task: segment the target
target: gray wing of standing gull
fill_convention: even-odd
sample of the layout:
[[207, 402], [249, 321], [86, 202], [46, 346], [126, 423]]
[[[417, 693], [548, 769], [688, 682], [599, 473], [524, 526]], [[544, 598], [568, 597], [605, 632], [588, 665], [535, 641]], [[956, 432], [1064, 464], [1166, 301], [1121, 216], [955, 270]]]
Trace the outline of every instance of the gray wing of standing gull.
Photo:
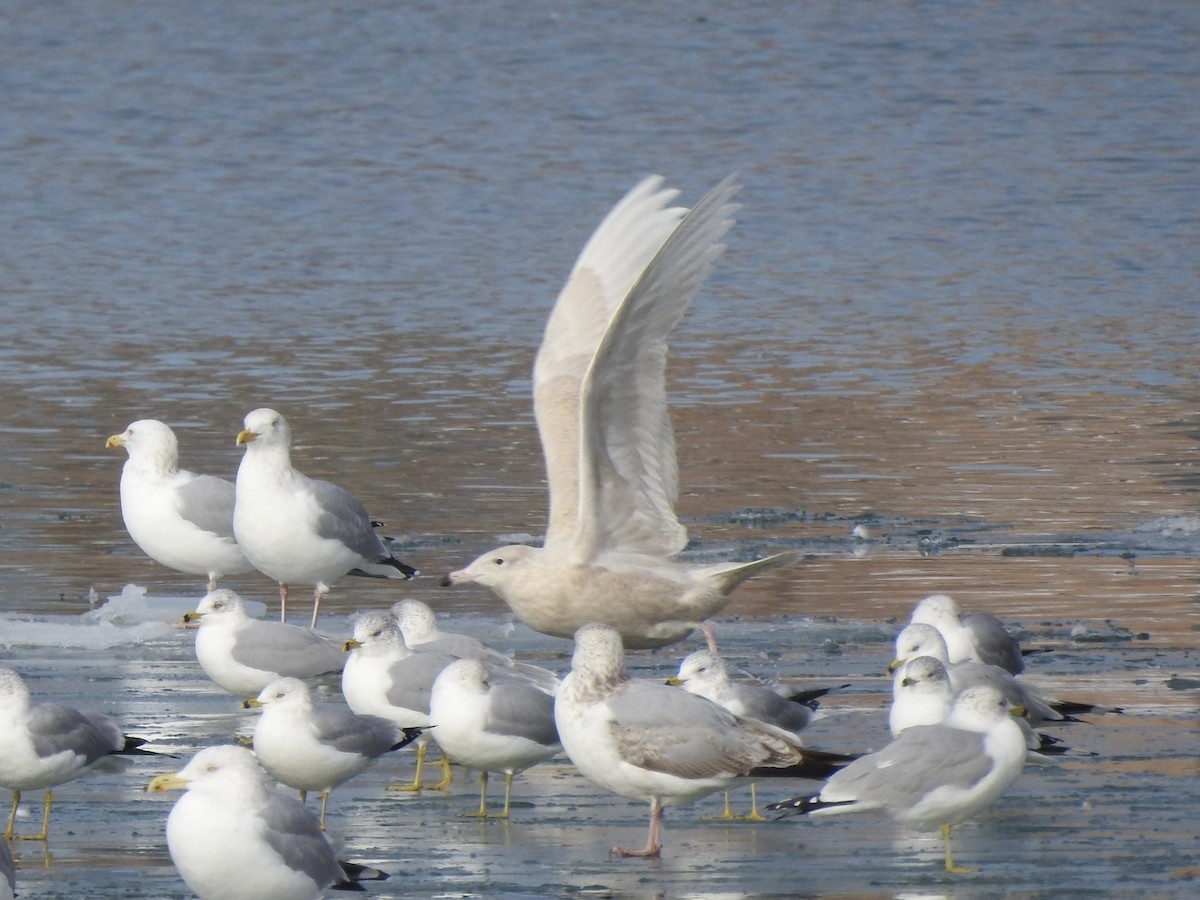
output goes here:
[[89, 764], [122, 748], [125, 740], [120, 730], [112, 720], [98, 714], [86, 714], [68, 706], [57, 704], [39, 704], [30, 708], [27, 726], [34, 749], [38, 756], [44, 758], [68, 751], [83, 757]]
[[[627, 763], [651, 770], [693, 779], [743, 774], [766, 762], [772, 755], [762, 747], [760, 726], [737, 717], [712, 702], [665, 685], [629, 680], [621, 685], [606, 702], [615, 717], [610, 729], [619, 754]], [[779, 747], [786, 747], [779, 738], [767, 738]], [[800, 753], [796, 750], [791, 761], [798, 761]]]
[[345, 655], [336, 642], [314, 631], [280, 623], [249, 619], [235, 634], [230, 653], [234, 661], [246, 666], [284, 675], [304, 678], [341, 670], [345, 662]]
[[418, 651], [409, 656], [396, 661], [388, 669], [391, 683], [387, 688], [385, 695], [387, 702], [394, 706], [427, 714], [430, 709], [430, 699], [433, 683], [444, 667], [455, 661], [454, 657], [442, 654]]
[[344, 708], [313, 705], [312, 717], [315, 736], [320, 743], [328, 745], [341, 752], [354, 754], [373, 759], [390, 750], [401, 739], [396, 726], [388, 720], [372, 716], [359, 716]]
[[970, 631], [977, 652], [984, 663], [998, 666], [1014, 674], [1020, 674], [1024, 669], [1024, 659], [1018, 642], [1008, 631], [1001, 620], [989, 613], [972, 613], [961, 616], [961, 624]]
[[803, 730], [812, 722], [813, 710], [809, 707], [781, 696], [768, 688], [757, 685], [732, 683], [729, 689], [730, 695], [737, 702], [738, 714], [779, 727], [794, 733]]
[[181, 518], [203, 530], [233, 540], [233, 512], [235, 500], [235, 488], [232, 483], [213, 476], [194, 474], [191, 479], [176, 490], [180, 500], [178, 510]]
[[370, 562], [383, 561], [389, 554], [372, 528], [370, 516], [358, 500], [342, 488], [329, 482], [315, 479], [308, 479], [308, 485], [320, 510], [316, 526], [317, 535], [325, 539], [339, 541]]
[[819, 794], [822, 802], [855, 801], [864, 806], [898, 809], [911, 807], [936, 790], [948, 786], [967, 788], [977, 783], [993, 770], [994, 762], [985, 749], [985, 734], [941, 725], [923, 725], [910, 728], [881, 750], [854, 761], [833, 775]]
[[268, 844], [277, 852], [288, 867], [305, 873], [317, 884], [323, 887], [348, 881], [347, 877], [337, 860], [328, 840], [320, 829], [316, 819], [294, 798], [276, 791], [269, 791], [265, 802], [259, 813], [267, 825], [264, 836]]
[[510, 683], [494, 684], [488, 694], [488, 714], [485, 724], [485, 730], [490, 733], [524, 738], [545, 746], [558, 744], [559, 740], [554, 721], [553, 697], [535, 688]]

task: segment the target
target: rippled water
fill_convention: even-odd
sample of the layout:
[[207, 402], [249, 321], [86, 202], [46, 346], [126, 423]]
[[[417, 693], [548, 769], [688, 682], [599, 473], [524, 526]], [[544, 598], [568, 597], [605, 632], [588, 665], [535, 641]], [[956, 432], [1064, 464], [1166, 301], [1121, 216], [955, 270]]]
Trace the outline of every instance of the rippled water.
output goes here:
[[[917, 598], [940, 589], [1021, 625], [1033, 641], [1056, 647], [1034, 673], [1056, 690], [1096, 693], [1127, 708], [1078, 739], [1102, 756], [1032, 773], [965, 837], [964, 857], [985, 867], [965, 891], [1186, 893], [1195, 859], [1196, 510], [1197, 374], [1198, 12], [1188, 4], [671, 4], [269, 4], [16, 4], [4, 8], [0, 273], [5, 336], [0, 342], [0, 644], [41, 694], [106, 708], [182, 753], [231, 732], [236, 717], [196, 674], [185, 635], [118, 626], [112, 649], [79, 619], [89, 603], [137, 582], [158, 596], [198, 595], [199, 585], [145, 560], [122, 530], [115, 491], [121, 462], [102, 442], [137, 417], [158, 416], [178, 429], [186, 466], [231, 477], [239, 461], [233, 438], [247, 409], [272, 404], [293, 421], [299, 466], [360, 495], [426, 574], [411, 591], [493, 638], [562, 666], [566, 643], [505, 629], [504, 611], [489, 594], [440, 590], [436, 577], [510, 534], [541, 534], [546, 507], [527, 376], [548, 308], [577, 251], [607, 208], [646, 172], [663, 172], [690, 203], [731, 170], [741, 173], [743, 209], [717, 271], [672, 343], [671, 395], [693, 559], [802, 547], [810, 560], [742, 588], [720, 623], [727, 651], [757, 672], [856, 683], [820, 736], [823, 746], [869, 746], [877, 737], [887, 639]], [[666, 861], [648, 866], [607, 860], [603, 848], [639, 837], [642, 810], [592, 793], [565, 767], [529, 774], [533, 807], [510, 826], [447, 823], [453, 803], [432, 797], [390, 806], [367, 778], [337, 828], [349, 847], [403, 874], [388, 887], [404, 894], [873, 895], [944, 890], [933, 843], [877, 821], [722, 827], [672, 814]], [[164, 853], [160, 802], [134, 796], [146, 772], [68, 785], [50, 867], [21, 846], [21, 896], [179, 896], [183, 891]], [[394, 587], [348, 580], [327, 601], [338, 615], [393, 600]], [[269, 597], [265, 578], [229, 579], [248, 596]], [[674, 666], [670, 652], [636, 661], [656, 677]]]

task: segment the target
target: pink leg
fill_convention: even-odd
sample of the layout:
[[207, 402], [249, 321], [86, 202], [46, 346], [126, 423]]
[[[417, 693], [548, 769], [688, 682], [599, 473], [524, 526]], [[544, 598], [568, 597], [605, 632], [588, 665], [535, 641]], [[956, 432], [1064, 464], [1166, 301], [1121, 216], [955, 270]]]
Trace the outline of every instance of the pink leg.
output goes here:
[[314, 608], [310, 628], [315, 629], [319, 611], [319, 605], [324, 593], [319, 585], [314, 594]]
[[663, 809], [656, 797], [652, 802], [648, 838], [646, 847], [641, 849], [631, 849], [618, 846], [610, 850], [611, 854], [623, 857], [657, 858], [661, 856], [663, 825]]
[[279, 583], [279, 594], [281, 606], [281, 622], [286, 622], [286, 604], [288, 596], [288, 585], [285, 583]]
[[719, 655], [716, 642], [715, 631], [709, 622], [705, 621], [699, 623], [697, 627], [705, 637], [709, 651], [714, 655]]

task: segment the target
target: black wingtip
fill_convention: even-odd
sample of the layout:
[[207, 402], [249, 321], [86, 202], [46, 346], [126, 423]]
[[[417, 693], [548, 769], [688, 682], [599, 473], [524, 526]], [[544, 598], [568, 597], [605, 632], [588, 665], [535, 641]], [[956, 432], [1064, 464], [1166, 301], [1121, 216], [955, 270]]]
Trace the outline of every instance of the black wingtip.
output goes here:
[[139, 755], [164, 756], [176, 758], [172, 755], [151, 750], [141, 749], [149, 742], [145, 739], [124, 735], [124, 744], [120, 749], [113, 751], [114, 755], [133, 756]]
[[359, 882], [366, 881], [381, 881], [386, 880], [391, 876], [386, 872], [359, 864], [338, 860], [339, 864], [347, 876], [347, 881], [331, 886], [332, 890], [353, 891], [361, 891], [365, 890]]
[[810, 813], [824, 808], [851, 805], [854, 801], [821, 801], [818, 795], [805, 795], [771, 804], [766, 807], [766, 811], [779, 813], [778, 819], [793, 815], [801, 815]]
[[403, 739], [392, 746], [389, 751], [395, 751], [404, 748], [420, 737], [424, 730], [423, 728], [415, 727], [407, 727], [402, 729]]

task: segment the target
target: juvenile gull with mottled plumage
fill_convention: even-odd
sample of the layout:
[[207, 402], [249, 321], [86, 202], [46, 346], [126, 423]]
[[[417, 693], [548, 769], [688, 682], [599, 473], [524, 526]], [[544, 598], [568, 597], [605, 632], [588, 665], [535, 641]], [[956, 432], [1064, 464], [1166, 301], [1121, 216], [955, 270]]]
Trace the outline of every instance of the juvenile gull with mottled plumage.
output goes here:
[[[564, 679], [555, 700], [555, 720], [564, 750], [581, 773], [602, 787], [622, 796], [651, 802], [651, 814], [647, 845], [640, 849], [614, 847], [612, 853], [623, 856], [660, 856], [662, 848], [663, 807], [682, 804], [717, 790], [760, 767], [795, 767], [805, 761], [804, 751], [796, 737], [783, 729], [736, 716], [714, 702], [659, 682], [631, 679], [626, 672], [622, 643], [618, 632], [610, 626], [591, 624], [578, 630], [570, 673]], [[834, 768], [821, 766], [820, 778]]]
[[668, 336], [686, 311], [724, 246], [719, 242], [733, 221], [736, 179], [727, 177], [691, 210], [669, 206], [679, 192], [662, 188], [662, 178], [650, 177], [639, 184], [614, 207], [586, 244], [552, 311], [534, 367], [534, 410], [546, 463], [550, 516], [543, 547], [509, 546], [488, 552], [446, 578], [447, 584], [478, 583], [494, 591], [531, 629], [566, 638], [586, 623], [601, 622], [618, 629], [627, 647], [651, 647], [674, 643], [699, 628], [716, 648], [707, 619], [723, 609], [736, 586], [752, 575], [799, 559], [789, 551], [751, 562], [688, 566], [673, 559], [688, 542], [674, 509], [679, 484], [674, 439], [668, 412], [665, 377]]

